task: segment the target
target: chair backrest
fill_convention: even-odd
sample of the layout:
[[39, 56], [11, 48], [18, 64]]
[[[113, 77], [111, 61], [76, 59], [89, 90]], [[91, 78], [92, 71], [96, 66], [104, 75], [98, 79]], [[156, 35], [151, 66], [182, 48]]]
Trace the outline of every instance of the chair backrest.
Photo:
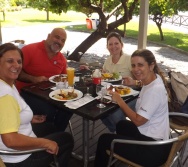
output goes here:
[[179, 154], [184, 144], [184, 141], [185, 143], [187, 139], [188, 141], [188, 130], [186, 130], [185, 133], [179, 136], [178, 135], [178, 140], [173, 143], [172, 147], [167, 160], [163, 166], [164, 167], [168, 167], [172, 165], [173, 161], [177, 158], [181, 161], [181, 159], [179, 159], [180, 154]]
[[169, 112], [169, 117], [170, 125], [171, 129], [183, 130], [187, 130], [188, 128], [188, 114], [176, 112]]
[[7, 167], [5, 165], [1, 159], [0, 157], [0, 167]]

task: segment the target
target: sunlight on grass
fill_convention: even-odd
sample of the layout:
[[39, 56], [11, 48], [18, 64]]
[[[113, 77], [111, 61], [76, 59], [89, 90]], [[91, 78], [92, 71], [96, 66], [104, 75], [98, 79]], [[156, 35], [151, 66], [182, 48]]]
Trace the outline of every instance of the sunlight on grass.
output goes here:
[[5, 22], [4, 20], [3, 22], [3, 17], [4, 16], [0, 15], [0, 21], [2, 21], [2, 26], [13, 26], [18, 25], [23, 26], [27, 26], [35, 24], [44, 23], [56, 23], [67, 22], [78, 21], [82, 21], [86, 19], [86, 16], [82, 13], [76, 13], [76, 15], [72, 12], [62, 13], [61, 15], [55, 14], [50, 12], [49, 17], [49, 21], [47, 21], [47, 15], [45, 11], [40, 11], [36, 9], [31, 9], [25, 8], [27, 9], [22, 9], [22, 11], [6, 12]]
[[[86, 20], [86, 15], [82, 13], [77, 13], [73, 11], [70, 11], [66, 13], [62, 13], [61, 15], [50, 13], [49, 16], [49, 21], [47, 21], [47, 15], [45, 11], [40, 11], [36, 9], [27, 8], [20, 11], [10, 12], [6, 12], [6, 21], [3, 21], [3, 17], [1, 13], [0, 14], [0, 19], [2, 27], [5, 26], [5, 27], [10, 26], [28, 26], [36, 24], [59, 23], [72, 22], [77, 21], [82, 21], [82, 22]], [[149, 24], [148, 27], [148, 32], [147, 37], [148, 41], [151, 41], [168, 45], [178, 48], [185, 51], [188, 51], [188, 34], [183, 34], [180, 32], [175, 32], [174, 30], [170, 30], [165, 28], [161, 28], [164, 34], [164, 41], [161, 41], [159, 31], [156, 25], [154, 24]], [[138, 36], [138, 21], [132, 20], [130, 22], [126, 24], [126, 36], [131, 37], [137, 38]], [[63, 28], [75, 31], [82, 31], [91, 33], [94, 30], [88, 30], [86, 26], [86, 24], [82, 25], [72, 25], [66, 26]], [[121, 30], [125, 29], [123, 25], [122, 25], [118, 28]]]

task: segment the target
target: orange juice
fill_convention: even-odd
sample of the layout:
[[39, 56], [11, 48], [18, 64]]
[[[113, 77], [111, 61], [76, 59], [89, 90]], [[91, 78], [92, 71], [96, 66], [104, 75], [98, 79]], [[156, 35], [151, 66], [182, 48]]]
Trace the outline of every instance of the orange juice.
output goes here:
[[74, 75], [75, 69], [71, 67], [69, 67], [65, 70], [67, 71], [68, 82], [68, 86], [72, 86], [71, 87], [74, 85]]

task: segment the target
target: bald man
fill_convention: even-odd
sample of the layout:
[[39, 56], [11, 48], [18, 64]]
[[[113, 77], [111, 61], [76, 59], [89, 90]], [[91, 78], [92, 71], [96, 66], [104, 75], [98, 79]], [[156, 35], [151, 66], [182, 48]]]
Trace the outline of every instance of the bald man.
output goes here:
[[23, 67], [22, 71], [19, 76], [18, 81], [16, 81], [16, 86], [21, 95], [25, 100], [32, 110], [35, 115], [47, 115], [46, 121], [54, 121], [54, 123], [59, 130], [64, 131], [72, 114], [66, 112], [60, 111], [56, 108], [45, 101], [23, 92], [21, 90], [22, 87], [27, 86], [33, 83], [38, 83], [43, 81], [47, 81], [49, 77], [60, 74], [66, 74], [67, 61], [63, 54], [60, 52], [64, 46], [67, 36], [66, 31], [61, 28], [54, 28], [52, 32], [48, 34], [47, 39], [40, 42], [30, 44], [23, 47], [22, 50], [24, 56]]

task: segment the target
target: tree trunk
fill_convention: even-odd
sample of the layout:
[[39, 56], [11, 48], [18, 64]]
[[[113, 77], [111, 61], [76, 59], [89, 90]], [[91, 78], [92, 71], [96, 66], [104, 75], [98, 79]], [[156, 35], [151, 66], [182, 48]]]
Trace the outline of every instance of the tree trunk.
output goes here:
[[156, 22], [156, 24], [159, 30], [160, 34], [161, 41], [164, 41], [164, 37], [163, 32], [161, 26], [161, 24], [157, 24]]
[[5, 11], [3, 11], [3, 19], [5, 22]]
[[70, 60], [80, 61], [80, 59], [82, 55], [83, 54], [96, 42], [103, 37], [101, 33], [98, 31], [93, 32], [86, 40], [85, 40], [72, 52], [68, 58]]
[[46, 10], [47, 17], [47, 21], [49, 21], [49, 10]]
[[152, 19], [156, 24], [159, 30], [160, 35], [161, 39], [161, 41], [164, 41], [164, 37], [161, 26], [162, 26], [163, 18], [163, 14], [161, 13], [157, 13], [155, 14], [154, 14]]

